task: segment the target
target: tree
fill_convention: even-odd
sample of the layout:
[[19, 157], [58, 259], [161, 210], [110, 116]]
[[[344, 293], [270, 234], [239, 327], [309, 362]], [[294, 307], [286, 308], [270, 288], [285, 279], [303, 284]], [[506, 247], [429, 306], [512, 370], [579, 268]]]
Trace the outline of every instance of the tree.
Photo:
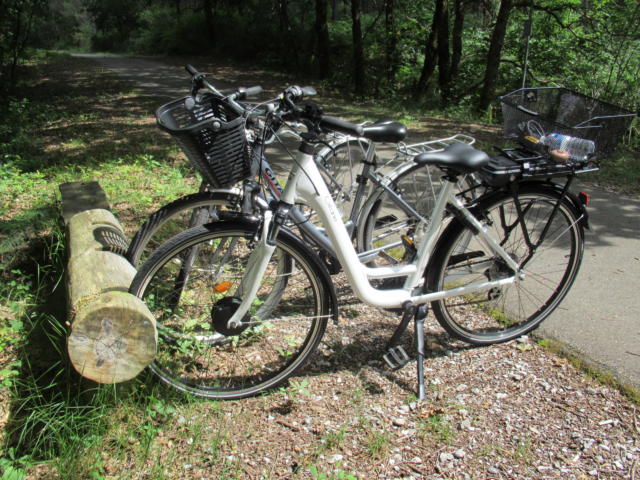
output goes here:
[[438, 75], [438, 86], [440, 87], [442, 104], [446, 104], [449, 98], [450, 72], [449, 32], [449, 5], [448, 0], [439, 0], [438, 4], [440, 8], [439, 17], [439, 22], [437, 32], [437, 37]]
[[455, 14], [452, 35], [452, 47], [450, 71], [451, 78], [454, 79], [457, 75], [462, 54], [463, 45], [462, 36], [464, 27], [465, 5], [465, 0], [455, 0], [454, 6]]
[[314, 51], [316, 62], [316, 67], [320, 78], [326, 78], [330, 73], [330, 58], [329, 35], [327, 20], [328, 7], [327, 0], [315, 0], [315, 46]]
[[353, 60], [355, 93], [361, 96], [364, 92], [364, 57], [363, 42], [361, 26], [361, 7], [360, 0], [351, 0], [352, 26], [353, 52]]
[[513, 7], [513, 0], [501, 0], [500, 6], [498, 14], [491, 38], [486, 62], [486, 66], [483, 84], [477, 106], [482, 111], [487, 110], [493, 98], [501, 59], [501, 55], [508, 22], [509, 16]]
[[209, 40], [211, 45], [214, 46], [216, 45], [216, 28], [214, 22], [215, 10], [215, 0], [204, 0], [204, 8], [208, 34]]
[[47, 5], [45, 0], [0, 0], [0, 88], [10, 88], [16, 81], [16, 68], [24, 53], [29, 40], [35, 18], [39, 16], [44, 16]]
[[395, 15], [395, 0], [384, 0], [385, 26], [385, 59], [386, 75], [388, 83], [393, 83], [395, 78], [398, 66], [397, 55], [397, 33]]
[[448, 23], [448, 16], [445, 17], [443, 10], [447, 4], [447, 0], [436, 0], [435, 9], [433, 14], [431, 27], [424, 46], [424, 61], [419, 80], [416, 86], [415, 91], [416, 97], [420, 97], [426, 90], [428, 83], [438, 64], [438, 56], [442, 50], [437, 43], [440, 38], [439, 30], [445, 18]]

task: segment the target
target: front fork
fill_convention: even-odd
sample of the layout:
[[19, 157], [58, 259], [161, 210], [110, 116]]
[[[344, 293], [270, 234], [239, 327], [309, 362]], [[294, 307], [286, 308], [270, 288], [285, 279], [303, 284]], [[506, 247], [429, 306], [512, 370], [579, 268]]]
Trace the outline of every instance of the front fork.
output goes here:
[[230, 329], [242, 327], [242, 319], [249, 310], [257, 294], [268, 265], [275, 250], [277, 237], [288, 216], [291, 205], [279, 200], [274, 209], [268, 209], [264, 211], [263, 220], [256, 234], [256, 245], [248, 260], [246, 269], [235, 296], [242, 300], [236, 311], [228, 321], [226, 326]]

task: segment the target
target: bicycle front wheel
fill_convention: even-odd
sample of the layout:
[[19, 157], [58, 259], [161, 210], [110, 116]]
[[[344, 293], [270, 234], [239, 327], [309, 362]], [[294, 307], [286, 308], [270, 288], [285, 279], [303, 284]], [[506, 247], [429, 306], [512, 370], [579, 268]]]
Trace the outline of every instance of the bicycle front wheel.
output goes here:
[[[316, 348], [324, 332], [328, 318], [332, 316], [336, 308], [330, 282], [320, 264], [304, 245], [285, 229], [278, 237], [276, 249], [268, 266], [250, 310], [244, 317], [240, 327], [233, 329], [227, 328], [227, 322], [241, 302], [240, 283], [246, 273], [248, 259], [254, 247], [256, 224], [245, 220], [215, 222], [188, 230], [171, 239], [153, 254], [135, 277], [130, 291], [145, 301], [157, 320], [158, 332], [158, 352], [151, 369], [163, 381], [181, 390], [204, 397], [226, 399], [242, 398], [279, 385], [299, 369]], [[186, 257], [190, 257], [190, 270], [188, 276], [183, 275], [182, 264]]]
[[[482, 345], [508, 341], [533, 330], [555, 309], [568, 292], [578, 272], [584, 249], [584, 231], [579, 219], [580, 214], [570, 201], [551, 189], [535, 187], [523, 187], [518, 195], [523, 221], [519, 221], [516, 203], [512, 195], [506, 193], [480, 206], [478, 216], [491, 234], [511, 257], [524, 267], [525, 278], [507, 286], [432, 302], [433, 311], [440, 324], [452, 335], [469, 343]], [[438, 291], [513, 276], [505, 262], [484, 246], [467, 226], [455, 219], [443, 234], [433, 254], [433, 261], [427, 270], [427, 291]], [[527, 236], [536, 249], [531, 248], [527, 241]], [[558, 210], [553, 214], [556, 205]]]

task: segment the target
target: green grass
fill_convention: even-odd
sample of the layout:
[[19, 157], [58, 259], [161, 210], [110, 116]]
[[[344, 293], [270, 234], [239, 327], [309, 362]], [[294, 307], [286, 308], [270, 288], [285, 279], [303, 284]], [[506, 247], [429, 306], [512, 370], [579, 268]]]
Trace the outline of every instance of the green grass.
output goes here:
[[617, 390], [632, 401], [635, 405], [640, 406], [640, 389], [622, 382], [614, 377], [612, 373], [600, 367], [595, 365], [574, 352], [571, 349], [568, 345], [558, 341], [546, 338], [538, 340], [538, 345], [564, 358], [575, 368], [583, 372], [596, 381], [602, 384]]
[[625, 149], [621, 147], [619, 152], [610, 158], [603, 161], [600, 170], [597, 172], [588, 174], [579, 178], [611, 188], [624, 193], [637, 195], [640, 194], [640, 160], [637, 152]]
[[[136, 229], [149, 211], [180, 195], [195, 190], [196, 181], [171, 139], [159, 134], [150, 113], [157, 102], [142, 96], [103, 72], [89, 61], [71, 58], [61, 54], [38, 53], [22, 71], [25, 82], [17, 92], [29, 100], [12, 97], [0, 127], [0, 366], [0, 410], [9, 414], [0, 424], [0, 479], [22, 480], [37, 470], [41, 476], [78, 479], [127, 478], [127, 474], [114, 474], [114, 464], [130, 464], [153, 471], [153, 478], [176, 478], [176, 472], [166, 467], [161, 435], [174, 428], [175, 419], [181, 411], [190, 412], [193, 400], [152, 384], [146, 374], [124, 386], [98, 386], [81, 379], [71, 368], [66, 355], [66, 305], [63, 281], [65, 264], [64, 233], [59, 217], [59, 184], [70, 181], [98, 180], [106, 191], [114, 211], [129, 233]], [[198, 422], [179, 430], [196, 445], [202, 440], [224, 443], [224, 431], [204, 432]], [[180, 454], [195, 459], [201, 454], [192, 447], [183, 449]]]
[[419, 422], [418, 429], [418, 436], [425, 440], [432, 440], [439, 444], [451, 445], [455, 438], [455, 431], [452, 426], [450, 421], [442, 413], [434, 413], [425, 420]]

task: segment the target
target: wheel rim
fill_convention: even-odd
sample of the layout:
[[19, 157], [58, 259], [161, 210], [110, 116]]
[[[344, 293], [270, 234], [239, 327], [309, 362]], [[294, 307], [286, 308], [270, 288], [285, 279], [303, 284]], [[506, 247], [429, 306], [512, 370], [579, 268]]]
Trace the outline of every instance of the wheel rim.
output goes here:
[[[461, 297], [453, 297], [436, 302], [436, 307], [453, 333], [467, 340], [490, 343], [509, 340], [531, 330], [549, 315], [566, 294], [577, 274], [582, 254], [581, 234], [575, 217], [563, 202], [557, 212], [543, 242], [525, 265], [525, 280], [510, 285]], [[487, 255], [486, 250], [467, 230], [461, 230], [441, 261], [448, 267], [442, 269], [437, 284], [436, 289], [457, 287], [490, 279], [495, 280], [512, 276], [503, 260]], [[489, 229], [491, 235], [503, 240], [503, 248], [518, 262], [525, 260], [529, 255], [522, 229], [517, 221], [517, 213], [513, 202], [508, 198], [489, 209], [485, 223]], [[558, 198], [531, 194], [520, 196], [529, 233], [536, 243], [544, 229], [545, 220], [549, 217]], [[507, 234], [503, 233], [510, 227], [514, 228]]]
[[[251, 327], [246, 329], [239, 335], [226, 337], [213, 330], [211, 315], [217, 301], [234, 295], [252, 247], [252, 233], [239, 231], [226, 231], [195, 240], [168, 254], [143, 287], [142, 296], [158, 321], [158, 354], [151, 368], [163, 381], [179, 389], [198, 395], [221, 398], [237, 398], [253, 394], [276, 385], [290, 375], [301, 365], [315, 345], [315, 340], [325, 323], [322, 289], [315, 276], [304, 269], [304, 261], [292, 248], [279, 244], [252, 308]], [[185, 252], [198, 249], [190, 273], [176, 300], [174, 282]], [[223, 243], [228, 247], [224, 256], [214, 254]]]

